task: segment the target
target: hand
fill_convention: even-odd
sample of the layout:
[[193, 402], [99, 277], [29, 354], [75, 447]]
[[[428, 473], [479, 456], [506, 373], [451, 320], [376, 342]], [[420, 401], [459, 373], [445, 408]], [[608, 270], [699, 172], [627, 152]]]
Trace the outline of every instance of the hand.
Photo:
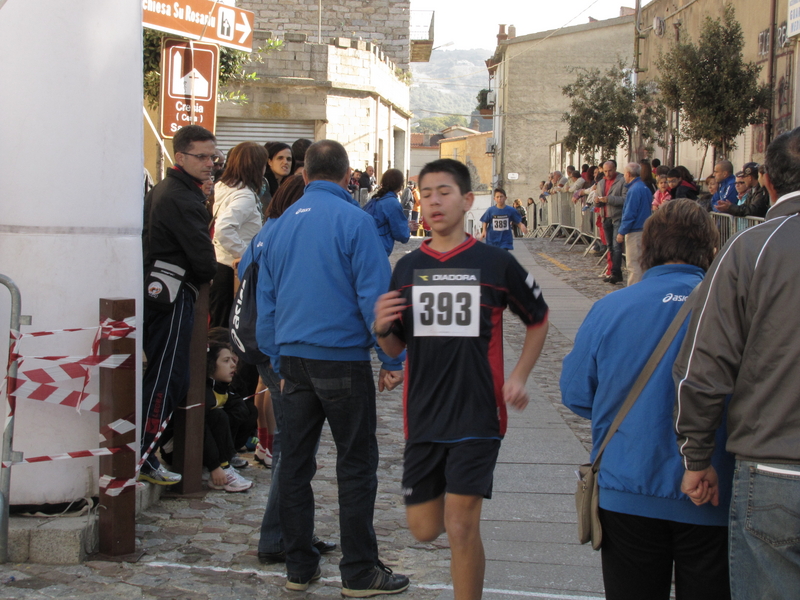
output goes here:
[[528, 404], [529, 400], [527, 392], [525, 388], [525, 382], [514, 378], [510, 378], [505, 381], [503, 388], [503, 398], [506, 404], [515, 410], [522, 411]]
[[692, 471], [686, 470], [683, 477], [681, 485], [681, 491], [689, 497], [693, 503], [699, 506], [710, 501], [713, 506], [719, 506], [719, 495], [718, 476], [713, 466], [710, 466], [705, 469], [700, 471]]
[[624, 236], [621, 234], [617, 234], [616, 238], [616, 242], [620, 244], [624, 242]]
[[607, 203], [607, 197], [596, 196], [595, 201], [596, 203], [603, 204]]
[[390, 391], [397, 387], [401, 382], [402, 384], [404, 378], [403, 371], [389, 371], [382, 368], [380, 371], [378, 381], [378, 392]]
[[221, 467], [218, 467], [212, 471], [211, 470], [210, 477], [212, 483], [218, 486], [224, 486], [227, 482], [227, 475]]
[[725, 200], [720, 200], [716, 203], [716, 207], [717, 211], [727, 213], [731, 207], [731, 203], [729, 201]]
[[281, 379], [280, 382], [280, 390], [282, 394], [284, 390], [285, 379]]
[[392, 323], [400, 317], [401, 313], [406, 307], [406, 301], [401, 296], [400, 292], [395, 290], [386, 293], [380, 296], [376, 302], [374, 309], [375, 315], [375, 320], [373, 326], [374, 332], [383, 334], [388, 332]]
[[232, 262], [232, 269], [236, 272], [238, 271], [238, 267], [242, 259], [241, 258], [234, 259]]

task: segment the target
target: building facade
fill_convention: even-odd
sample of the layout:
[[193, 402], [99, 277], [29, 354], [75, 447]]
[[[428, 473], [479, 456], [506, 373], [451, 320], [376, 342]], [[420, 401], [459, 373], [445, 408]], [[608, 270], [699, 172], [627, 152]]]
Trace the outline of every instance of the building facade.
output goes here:
[[[655, 81], [660, 75], [656, 62], [661, 53], [667, 53], [674, 42], [688, 40], [697, 43], [706, 17], [721, 18], [725, 4], [732, 4], [736, 19], [740, 23], [744, 38], [743, 59], [761, 65], [760, 82], [767, 84], [773, 91], [773, 103], [765, 124], [748, 126], [736, 142], [737, 147], [728, 155], [737, 170], [750, 161], [762, 162], [767, 144], [776, 136], [795, 127], [798, 113], [797, 50], [798, 36], [790, 36], [788, 28], [789, 0], [654, 0], [642, 8], [639, 22], [640, 40], [640, 81]], [[674, 148], [662, 148], [655, 155], [668, 162], [674, 157], [675, 163], [684, 165], [697, 177], [708, 176], [713, 170], [713, 151], [678, 140]], [[771, 19], [775, 27], [770, 27]]]
[[487, 152], [487, 143], [492, 138], [493, 132], [489, 131], [481, 133], [473, 133], [456, 137], [447, 137], [439, 141], [439, 158], [450, 158], [463, 163], [467, 166], [470, 172], [473, 192], [478, 193], [489, 193], [492, 188], [492, 155]]
[[567, 134], [568, 126], [561, 118], [569, 109], [569, 99], [561, 93], [563, 86], [574, 83], [579, 69], [599, 68], [602, 72], [621, 61], [632, 66], [634, 30], [634, 16], [616, 18], [517, 37], [506, 33], [502, 25], [495, 54], [487, 61], [494, 95], [493, 142], [494, 150], [493, 185], [504, 187], [510, 197], [538, 197], [540, 183], [555, 168], [562, 168], [569, 159], [558, 143]]

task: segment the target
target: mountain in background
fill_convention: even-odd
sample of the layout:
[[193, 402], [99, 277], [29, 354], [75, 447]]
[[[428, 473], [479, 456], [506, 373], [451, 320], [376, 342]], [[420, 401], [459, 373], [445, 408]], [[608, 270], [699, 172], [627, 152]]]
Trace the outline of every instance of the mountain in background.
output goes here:
[[[489, 75], [484, 61], [493, 55], [493, 50], [477, 49], [468, 50], [434, 50], [429, 63], [412, 63], [411, 68], [413, 78], [410, 93], [410, 107], [414, 115], [412, 127], [421, 120], [426, 124], [426, 119], [437, 118], [433, 125], [462, 123], [467, 126], [474, 125], [471, 115], [476, 114], [477, 95], [480, 90], [489, 87]], [[481, 131], [492, 130], [492, 120], [478, 118], [476, 122]], [[463, 115], [463, 121], [453, 118], [447, 118], [452, 115]]]

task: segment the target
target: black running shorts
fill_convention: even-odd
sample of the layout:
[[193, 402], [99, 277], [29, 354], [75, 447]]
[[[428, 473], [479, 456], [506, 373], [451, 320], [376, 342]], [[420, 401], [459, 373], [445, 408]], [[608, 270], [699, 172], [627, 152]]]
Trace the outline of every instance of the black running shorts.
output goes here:
[[498, 439], [475, 439], [449, 443], [423, 442], [406, 444], [404, 455], [404, 470], [402, 482], [404, 500], [407, 505], [420, 504], [437, 498], [446, 492], [462, 495], [480, 496], [490, 500], [492, 494], [493, 474], [501, 443]]

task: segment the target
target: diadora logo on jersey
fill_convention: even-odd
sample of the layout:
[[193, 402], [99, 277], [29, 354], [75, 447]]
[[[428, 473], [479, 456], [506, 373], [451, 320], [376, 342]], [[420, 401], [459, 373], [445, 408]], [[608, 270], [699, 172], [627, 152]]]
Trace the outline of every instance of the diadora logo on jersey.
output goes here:
[[309, 212], [310, 212], [311, 208], [300, 208], [294, 213], [297, 214]]
[[[436, 274], [432, 276], [432, 281], [478, 281], [477, 276], [470, 274]], [[427, 276], [425, 278], [427, 281]]]
[[416, 285], [476, 285], [480, 284], [480, 269], [423, 269], [414, 271], [414, 280]]
[[684, 302], [688, 299], [686, 295], [675, 295], [669, 292], [662, 300], [663, 303], [674, 302]]

